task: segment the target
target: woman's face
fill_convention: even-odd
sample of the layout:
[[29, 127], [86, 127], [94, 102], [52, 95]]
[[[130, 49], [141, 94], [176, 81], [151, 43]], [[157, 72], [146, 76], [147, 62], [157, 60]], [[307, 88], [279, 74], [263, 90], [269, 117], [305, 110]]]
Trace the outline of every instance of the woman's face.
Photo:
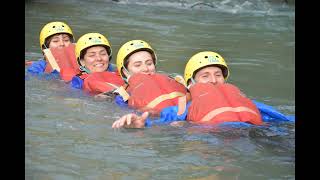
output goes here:
[[53, 35], [51, 38], [50, 36], [48, 48], [57, 48], [55, 47], [60, 48], [66, 47], [68, 46], [72, 43], [69, 35], [64, 33], [60, 34]]
[[198, 84], [198, 82], [202, 83], [206, 83], [209, 82], [215, 84], [223, 84], [225, 81], [221, 68], [213, 66], [208, 66], [210, 67], [206, 67], [198, 71], [195, 76], [194, 79]]
[[83, 67], [84, 66], [91, 72], [102, 72], [107, 70], [109, 63], [109, 56], [105, 47], [101, 46], [92, 46], [94, 47], [89, 47], [84, 55], [83, 59], [79, 60]]
[[[147, 51], [139, 51], [134, 53], [127, 59], [128, 63], [127, 69], [131, 75], [138, 73], [150, 74], [154, 74], [156, 70], [155, 69], [155, 65], [151, 54]], [[123, 71], [127, 78], [129, 74], [125, 71]]]

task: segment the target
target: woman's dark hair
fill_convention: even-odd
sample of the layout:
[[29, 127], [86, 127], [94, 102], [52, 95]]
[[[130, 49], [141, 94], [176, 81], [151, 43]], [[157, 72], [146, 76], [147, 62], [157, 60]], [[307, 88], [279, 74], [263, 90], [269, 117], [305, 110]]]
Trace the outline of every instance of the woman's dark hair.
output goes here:
[[43, 50], [44, 49], [49, 48], [49, 45], [51, 40], [53, 36], [63, 34], [67, 34], [69, 37], [72, 43], [74, 43], [74, 39], [72, 35], [67, 33], [58, 33], [54, 34], [46, 38], [45, 41], [44, 45], [42, 45]]

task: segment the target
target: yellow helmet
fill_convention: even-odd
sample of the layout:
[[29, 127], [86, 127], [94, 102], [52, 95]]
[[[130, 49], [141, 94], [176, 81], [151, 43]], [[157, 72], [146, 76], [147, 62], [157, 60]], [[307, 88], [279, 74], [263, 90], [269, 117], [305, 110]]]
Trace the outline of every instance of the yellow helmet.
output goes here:
[[123, 76], [122, 71], [121, 73], [122, 68], [126, 68], [124, 66], [125, 62], [130, 55], [138, 51], [146, 50], [146, 51], [150, 52], [153, 58], [155, 66], [157, 62], [157, 58], [155, 52], [150, 45], [146, 42], [142, 40], [131, 40], [122, 45], [119, 50], [117, 54], [116, 64], [117, 66], [118, 71], [121, 77], [123, 78]]
[[63, 33], [69, 34], [72, 38], [73, 43], [74, 41], [74, 37], [71, 28], [66, 24], [62, 22], [51, 22], [47, 24], [46, 24], [42, 29], [40, 33], [40, 38], [39, 36], [40, 42], [40, 48], [43, 50], [45, 46], [45, 42], [48, 37], [54, 35], [54, 34]]
[[79, 38], [76, 44], [75, 50], [76, 52], [76, 57], [79, 65], [81, 66], [80, 61], [82, 51], [87, 48], [93, 46], [98, 45], [105, 46], [109, 56], [109, 60], [111, 61], [112, 55], [112, 51], [111, 46], [107, 38], [101, 34], [99, 33], [89, 33], [85, 34]]
[[204, 52], [200, 52], [192, 56], [188, 61], [185, 67], [184, 76], [185, 81], [188, 85], [188, 81], [194, 76], [195, 71], [196, 71], [206, 66], [214, 65], [219, 66], [222, 70], [223, 76], [226, 81], [229, 75], [229, 69], [225, 61], [222, 56], [215, 52], [209, 51], [202, 51]]

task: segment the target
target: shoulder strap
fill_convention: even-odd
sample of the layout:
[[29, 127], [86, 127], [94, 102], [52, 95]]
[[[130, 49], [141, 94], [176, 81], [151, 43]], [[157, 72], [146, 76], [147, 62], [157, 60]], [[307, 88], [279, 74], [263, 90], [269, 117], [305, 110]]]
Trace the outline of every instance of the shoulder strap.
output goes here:
[[185, 86], [186, 88], [186, 83], [183, 77], [180, 75], [176, 73], [173, 73], [168, 76], [169, 77], [175, 80], [179, 83]]
[[60, 72], [60, 68], [57, 63], [55, 59], [50, 50], [51, 49], [44, 49], [43, 51], [52, 68], [58, 71], [59, 72]]
[[191, 100], [191, 96], [189, 92], [184, 96], [180, 97], [179, 96], [178, 103], [178, 110], [177, 115], [180, 115], [184, 113], [185, 112], [187, 103]]
[[114, 92], [119, 93], [120, 96], [122, 96], [123, 100], [126, 101], [130, 98], [130, 96], [127, 92], [123, 86], [121, 86], [117, 88]]

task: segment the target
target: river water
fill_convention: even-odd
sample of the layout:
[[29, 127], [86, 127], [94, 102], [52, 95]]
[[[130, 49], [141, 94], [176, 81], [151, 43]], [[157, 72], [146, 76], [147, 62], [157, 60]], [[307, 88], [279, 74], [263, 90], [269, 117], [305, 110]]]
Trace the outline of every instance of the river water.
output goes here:
[[[116, 106], [111, 102], [99, 102], [78, 90], [71, 89], [69, 85], [49, 76], [31, 76], [25, 72], [25, 179], [237, 179], [295, 179], [295, 123], [279, 123], [263, 128], [241, 128], [229, 130], [206, 128], [188, 125], [181, 127], [158, 126], [141, 130], [124, 129], [116, 130], [111, 129], [112, 122], [130, 111]], [[229, 82], [237, 85], [248, 97], [272, 106], [285, 114], [291, 115], [295, 114], [295, 8], [294, 1], [268, 0], [231, 0], [218, 1], [168, 0], [164, 1], [148, 0], [121, 0], [117, 1], [99, 0], [88, 1], [80, 0], [31, 0], [25, 2], [25, 60], [36, 60], [42, 57], [39, 45], [39, 33], [42, 26], [51, 21], [65, 21], [72, 29], [76, 39], [87, 32], [98, 32], [107, 36], [111, 44], [115, 60], [116, 54], [121, 45], [132, 39], [142, 39], [148, 42], [156, 51], [159, 61], [157, 68], [160, 72], [183, 74], [185, 64], [192, 55], [200, 51], [211, 50], [220, 53], [228, 63], [230, 70]]]

